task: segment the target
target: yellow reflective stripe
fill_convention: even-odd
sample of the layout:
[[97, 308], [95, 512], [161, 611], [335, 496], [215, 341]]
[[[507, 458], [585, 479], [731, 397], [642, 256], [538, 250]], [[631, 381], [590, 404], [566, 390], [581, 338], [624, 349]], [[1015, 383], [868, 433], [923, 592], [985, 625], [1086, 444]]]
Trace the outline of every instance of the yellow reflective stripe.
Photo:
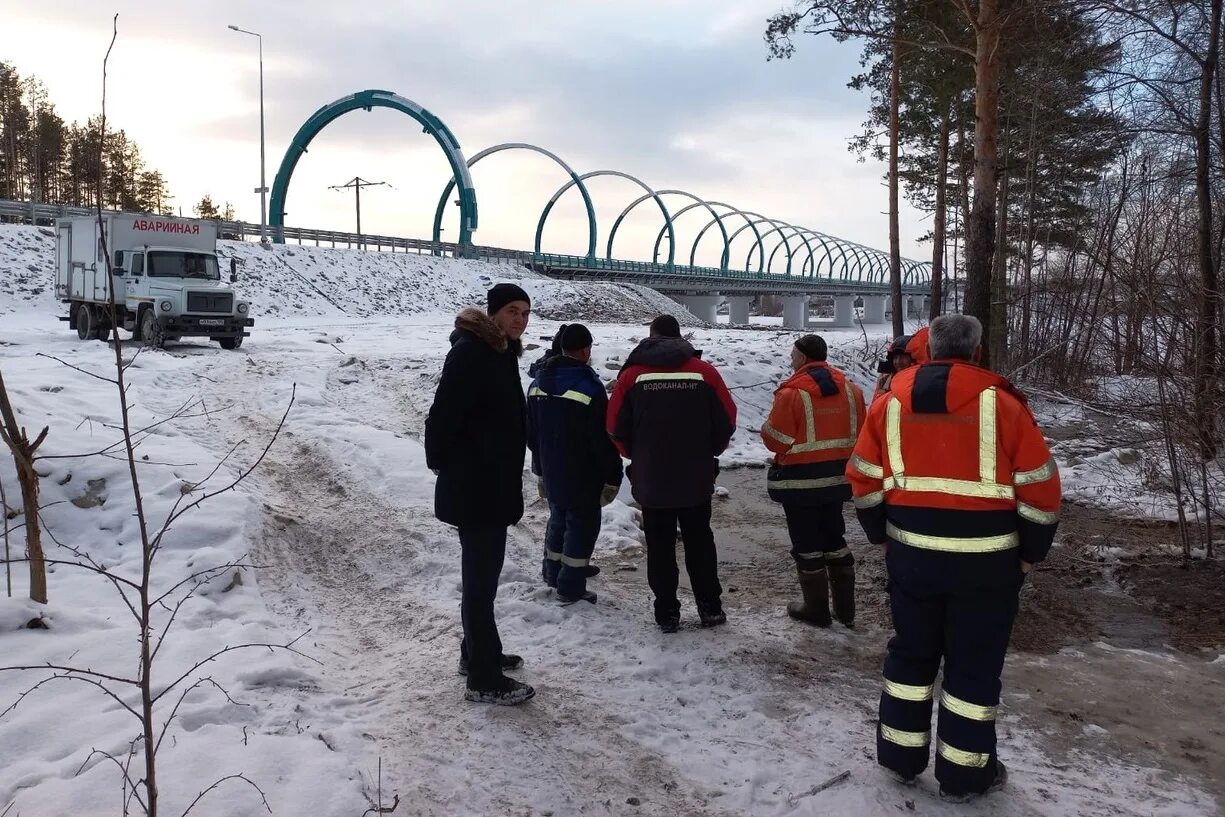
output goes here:
[[894, 698], [907, 701], [920, 702], [930, 700], [933, 696], [934, 685], [912, 685], [899, 683], [885, 679], [885, 693]]
[[588, 406], [591, 403], [593, 398], [590, 396], [581, 392], [573, 390], [567, 390], [558, 397], [578, 402]]
[[858, 509], [866, 509], [874, 507], [881, 504], [884, 499], [884, 492], [880, 491], [853, 498], [854, 506]]
[[851, 456], [850, 461], [850, 465], [864, 475], [870, 478], [883, 479], [884, 475], [884, 471], [882, 467], [868, 461], [856, 453]]
[[939, 753], [947, 760], [958, 765], [975, 768], [984, 768], [989, 760], [989, 754], [969, 752], [955, 748], [940, 740], [939, 747]]
[[897, 729], [881, 724], [880, 728], [882, 737], [888, 741], [901, 746], [911, 748], [925, 748], [930, 742], [930, 730], [919, 732], [910, 732]]
[[543, 390], [536, 386], [531, 386], [528, 392], [529, 396], [549, 396]]
[[984, 553], [1010, 549], [1019, 546], [1019, 535], [1015, 532], [996, 536], [978, 537], [944, 537], [910, 532], [898, 528], [890, 522], [886, 522], [886, 536], [903, 544], [924, 549], [943, 551], [969, 553]]
[[558, 556], [558, 560], [562, 562], [564, 565], [577, 568], [587, 566], [589, 563], [589, 559], [583, 558], [581, 559], [567, 556], [563, 554]]
[[816, 440], [814, 409], [811, 394], [805, 390], [801, 389], [799, 391], [803, 405], [805, 416], [805, 442], [811, 444]]
[[783, 433], [775, 428], [767, 422], [762, 427], [761, 431], [782, 444], [790, 446], [795, 443], [795, 439]]
[[545, 556], [546, 554], [546, 558], [552, 561], [561, 561], [563, 557], [561, 553], [549, 550], [546, 549]]
[[888, 402], [886, 412], [887, 464], [892, 474], [897, 478], [904, 475], [905, 469], [901, 444], [901, 404], [897, 397], [891, 395]]
[[1057, 468], [1053, 459], [1048, 459], [1048, 461], [1041, 466], [1035, 469], [1024, 471], [1018, 471], [1013, 473], [1013, 481], [1014, 485], [1019, 486], [1042, 482], [1050, 479], [1057, 474]]
[[997, 400], [995, 387], [990, 387], [980, 394], [979, 403], [980, 415], [979, 419], [980, 433], [980, 478], [983, 483], [996, 484], [997, 451], [996, 444], [997, 410]]
[[1047, 512], [1022, 502], [1018, 502], [1017, 507], [1017, 513], [1023, 518], [1036, 524], [1053, 525], [1058, 523], [1060, 518], [1059, 512]]
[[795, 554], [798, 558], [811, 560], [823, 558], [824, 554], [821, 550], [815, 552], [801, 553]]
[[807, 479], [769, 480], [767, 484], [768, 489], [785, 490], [822, 488], [848, 484], [848, 481], [844, 475], [830, 477]]
[[856, 401], [854, 391], [848, 382], [844, 387], [847, 395], [849, 407], [849, 435], [853, 438], [857, 437], [859, 421]]
[[824, 557], [828, 560], [834, 560], [846, 557], [851, 555], [849, 547], [843, 547], [833, 551], [825, 552]]
[[946, 691], [942, 691], [940, 703], [946, 710], [968, 719], [979, 721], [995, 721], [997, 706], [985, 706], [973, 704], [950, 694]]
[[857, 440], [853, 438], [842, 438], [840, 439], [824, 440], [805, 443], [798, 443], [791, 446], [787, 453], [797, 453], [853, 447]]
[[917, 477], [902, 475], [894, 475], [883, 480], [883, 490], [897, 489], [917, 492], [940, 493], [959, 496], [1011, 500], [1016, 496], [1013, 486], [997, 483], [983, 483], [978, 481], [931, 477]]
[[654, 373], [646, 373], [638, 375], [635, 382], [657, 381], [668, 380], [703, 380], [703, 374], [696, 372], [656, 372]]

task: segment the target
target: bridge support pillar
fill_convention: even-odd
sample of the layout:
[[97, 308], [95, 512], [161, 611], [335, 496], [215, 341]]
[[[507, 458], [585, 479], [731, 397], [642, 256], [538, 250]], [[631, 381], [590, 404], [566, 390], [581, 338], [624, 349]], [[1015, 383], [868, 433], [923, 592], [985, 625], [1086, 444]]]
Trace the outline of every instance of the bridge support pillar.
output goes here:
[[689, 295], [678, 296], [674, 299], [677, 300], [699, 319], [711, 324], [716, 323], [717, 313], [717, 308], [721, 300], [721, 295], [715, 294]]
[[783, 296], [784, 315], [783, 326], [788, 329], [808, 329], [809, 296], [804, 295]]
[[834, 314], [832, 323], [830, 324], [831, 328], [848, 328], [854, 326], [854, 306], [855, 296], [845, 295], [838, 295], [834, 297]]
[[749, 313], [750, 309], [751, 297], [747, 296], [729, 296], [727, 299], [729, 306], [729, 323], [732, 325], [747, 325], [750, 321], [750, 317]]
[[871, 295], [863, 295], [864, 309], [862, 324], [881, 324], [885, 323], [885, 317], [887, 296]]

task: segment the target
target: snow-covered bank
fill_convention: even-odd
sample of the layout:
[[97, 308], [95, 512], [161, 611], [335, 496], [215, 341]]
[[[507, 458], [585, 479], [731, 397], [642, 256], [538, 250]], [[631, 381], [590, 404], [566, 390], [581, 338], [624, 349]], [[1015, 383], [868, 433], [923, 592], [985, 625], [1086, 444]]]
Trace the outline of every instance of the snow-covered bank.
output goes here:
[[[457, 311], [461, 306], [483, 303], [486, 290], [494, 280], [517, 281], [532, 295], [534, 311], [543, 317], [631, 322], [645, 322], [668, 310], [688, 326], [702, 323], [677, 303], [648, 288], [626, 284], [555, 281], [515, 265], [401, 253], [375, 252], [288, 244], [265, 247], [249, 242], [221, 241], [217, 250], [224, 268], [232, 257], [238, 260], [241, 296], [251, 301], [253, 317], [399, 317]], [[61, 310], [54, 298], [55, 237], [53, 229], [0, 224], [0, 315], [28, 310]]]

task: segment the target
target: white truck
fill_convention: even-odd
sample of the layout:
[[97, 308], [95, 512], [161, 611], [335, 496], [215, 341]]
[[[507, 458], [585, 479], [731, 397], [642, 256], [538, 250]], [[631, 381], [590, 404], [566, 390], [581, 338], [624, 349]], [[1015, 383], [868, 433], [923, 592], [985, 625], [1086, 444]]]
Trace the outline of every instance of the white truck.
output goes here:
[[[69, 306], [66, 319], [81, 339], [107, 340], [114, 329], [121, 328], [133, 333], [134, 338], [156, 347], [185, 336], [207, 336], [226, 349], [238, 349], [253, 323], [249, 303], [237, 299], [233, 288], [221, 280], [217, 256], [217, 223], [213, 221], [130, 214], [104, 214], [100, 222], [95, 216], [57, 219], [56, 297]], [[229, 283], [237, 282], [236, 261], [231, 258]], [[103, 246], [110, 252], [110, 284]], [[111, 303], [112, 291], [115, 305], [113, 322]]]

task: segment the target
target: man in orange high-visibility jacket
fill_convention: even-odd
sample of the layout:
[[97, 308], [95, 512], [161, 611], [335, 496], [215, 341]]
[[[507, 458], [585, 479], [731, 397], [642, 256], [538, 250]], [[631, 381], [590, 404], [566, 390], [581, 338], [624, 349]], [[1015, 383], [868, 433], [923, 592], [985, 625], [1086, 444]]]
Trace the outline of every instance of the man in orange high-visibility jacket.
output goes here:
[[923, 327], [911, 335], [902, 335], [894, 340], [887, 351], [886, 360], [879, 365], [880, 374], [875, 385], [872, 399], [874, 403], [881, 395], [889, 392], [893, 377], [898, 373], [912, 366], [921, 364], [927, 361], [927, 347], [929, 328]]
[[846, 544], [843, 505], [852, 497], [845, 471], [865, 412], [863, 393], [838, 370], [827, 365], [827, 345], [822, 337], [810, 334], [797, 340], [791, 351], [791, 363], [795, 373], [776, 390], [772, 410], [760, 433], [765, 444], [776, 455], [769, 471], [767, 486], [770, 497], [783, 505], [804, 602], [787, 604], [787, 612], [793, 618], [822, 627], [830, 626], [829, 596], [832, 589], [834, 615], [847, 627], [853, 626], [855, 614], [854, 581], [854, 558]]
[[847, 469], [860, 521], [871, 543], [885, 543], [894, 636], [888, 644], [877, 738], [877, 761], [909, 783], [928, 766], [933, 690], [942, 657], [944, 662], [935, 771], [942, 797], [961, 801], [1003, 786], [1007, 773], [997, 757], [995, 726], [1001, 672], [1025, 574], [1049, 553], [1058, 523], [1060, 484], [1057, 468], [1024, 398], [1001, 376], [973, 364], [980, 357], [981, 325], [970, 316], [946, 315], [933, 321], [928, 342], [931, 361], [896, 374], [890, 392], [872, 405]]

